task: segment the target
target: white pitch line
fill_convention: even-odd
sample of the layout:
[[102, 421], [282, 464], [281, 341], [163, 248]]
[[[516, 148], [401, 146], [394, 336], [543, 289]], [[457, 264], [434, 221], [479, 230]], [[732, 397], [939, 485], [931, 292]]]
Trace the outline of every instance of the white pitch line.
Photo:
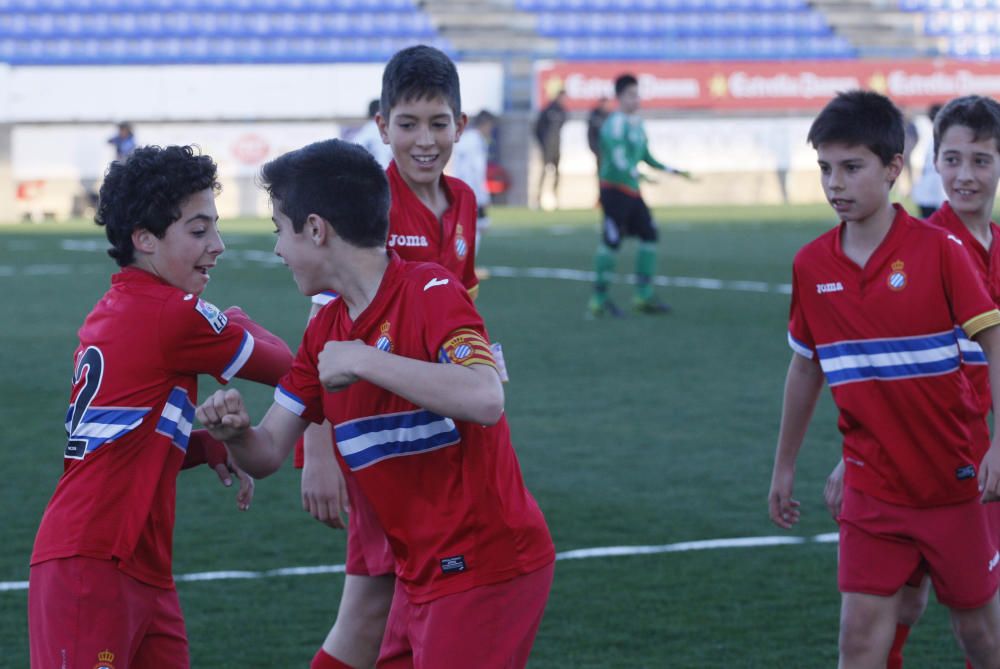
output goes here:
[[[614, 546], [576, 549], [556, 553], [556, 561], [685, 552], [734, 548], [766, 547], [818, 543], [836, 543], [839, 538], [838, 533], [827, 533], [809, 537], [787, 536], [773, 536], [747, 537], [681, 542], [671, 544], [647, 546]], [[254, 580], [266, 578], [341, 573], [345, 572], [345, 564], [277, 568], [261, 571], [212, 571], [175, 575], [174, 580], [178, 582], [194, 582], [228, 580]], [[27, 581], [0, 582], [0, 592], [26, 590], [29, 586]]]
[[[790, 294], [791, 284], [772, 284], [765, 282], [749, 280], [726, 280], [715, 278], [677, 276], [673, 277], [660, 275], [652, 278], [655, 286], [721, 291]], [[595, 281], [595, 272], [571, 268], [491, 266], [485, 268], [493, 278], [525, 278], [573, 281], [591, 283]], [[24, 266], [0, 265], [0, 277], [59, 275], [65, 275], [80, 271], [80, 266], [71, 264], [26, 265]], [[282, 265], [283, 261], [272, 252], [253, 249], [233, 249], [226, 252], [226, 258], [235, 261], [246, 261], [273, 268]], [[103, 252], [107, 246], [104, 242], [88, 239], [69, 239], [61, 241], [61, 248], [66, 251]], [[623, 275], [609, 274], [611, 283], [635, 283], [635, 275]]]

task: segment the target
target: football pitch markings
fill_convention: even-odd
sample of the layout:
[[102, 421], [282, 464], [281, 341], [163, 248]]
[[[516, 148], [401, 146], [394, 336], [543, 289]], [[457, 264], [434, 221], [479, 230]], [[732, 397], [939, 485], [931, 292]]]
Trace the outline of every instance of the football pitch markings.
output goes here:
[[[749, 548], [838, 542], [838, 533], [826, 533], [808, 537], [794, 536], [776, 536], [742, 537], [681, 542], [662, 545], [636, 546], [617, 546], [586, 548], [563, 551], [556, 554], [556, 561], [602, 558], [608, 558], [735, 548]], [[344, 573], [344, 564], [281, 568], [261, 571], [214, 571], [175, 575], [174, 580], [180, 582], [213, 581], [238, 579], [244, 580], [337, 573]], [[0, 592], [27, 590], [28, 581], [0, 581]]]
[[[717, 291], [768, 293], [787, 295], [791, 294], [791, 284], [773, 283], [749, 280], [726, 280], [714, 278], [657, 275], [653, 279], [654, 285], [663, 287], [686, 288]], [[572, 281], [590, 283], [595, 282], [595, 272], [569, 268], [494, 266], [484, 266], [491, 278], [512, 278]], [[109, 267], [105, 264], [68, 264], [36, 264], [20, 266], [0, 265], [0, 278], [12, 278], [22, 276], [59, 276], [106, 272]], [[248, 250], [231, 252], [227, 260], [259, 263], [266, 267], [279, 267], [282, 263], [281, 259], [268, 252]], [[632, 275], [613, 275], [609, 277], [612, 283], [635, 283]]]

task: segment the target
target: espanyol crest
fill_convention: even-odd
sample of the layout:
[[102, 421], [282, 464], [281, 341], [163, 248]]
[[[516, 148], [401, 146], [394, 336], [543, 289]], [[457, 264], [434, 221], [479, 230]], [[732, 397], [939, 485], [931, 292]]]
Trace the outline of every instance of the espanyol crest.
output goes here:
[[897, 260], [891, 264], [891, 272], [887, 280], [887, 284], [890, 289], [894, 291], [899, 291], [906, 287], [907, 281], [907, 274], [903, 271], [904, 267], [904, 262]]
[[380, 327], [380, 336], [377, 338], [374, 346], [379, 350], [385, 352], [391, 352], [393, 348], [393, 344], [390, 335], [389, 337], [390, 321], [385, 321]]
[[463, 230], [461, 225], [457, 225], [456, 229], [455, 248], [456, 254], [460, 260], [464, 258], [468, 250], [468, 246], [463, 234]]

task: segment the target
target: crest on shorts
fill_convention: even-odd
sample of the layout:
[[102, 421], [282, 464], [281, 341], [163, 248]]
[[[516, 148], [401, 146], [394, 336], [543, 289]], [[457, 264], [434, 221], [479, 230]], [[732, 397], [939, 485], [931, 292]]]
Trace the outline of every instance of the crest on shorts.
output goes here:
[[455, 250], [459, 259], [464, 259], [468, 249], [468, 245], [464, 237], [462, 225], [456, 225]]
[[115, 669], [114, 665], [112, 664], [115, 658], [115, 654], [106, 649], [98, 653], [98, 662], [94, 667], [94, 669]]
[[385, 320], [380, 327], [380, 336], [376, 339], [375, 346], [378, 350], [386, 352], [392, 352], [393, 347], [393, 343], [391, 338], [389, 332], [391, 326], [389, 321]]
[[903, 271], [904, 267], [904, 263], [899, 259], [891, 264], [891, 272], [887, 280], [887, 284], [890, 289], [894, 291], [899, 291], [906, 287], [907, 281], [907, 274]]

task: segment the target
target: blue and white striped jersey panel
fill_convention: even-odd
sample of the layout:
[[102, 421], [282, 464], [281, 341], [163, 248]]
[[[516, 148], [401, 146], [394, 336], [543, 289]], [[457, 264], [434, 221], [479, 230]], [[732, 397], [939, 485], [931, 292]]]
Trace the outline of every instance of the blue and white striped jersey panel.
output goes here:
[[296, 415], [301, 417], [305, 411], [306, 407], [302, 400], [288, 391], [280, 385], [275, 387], [274, 397], [274, 401], [278, 404]]
[[806, 344], [794, 338], [790, 332], [788, 334], [788, 343], [794, 352], [810, 360], [814, 358], [814, 354], [812, 348]]
[[249, 359], [253, 352], [255, 340], [249, 331], [244, 331], [244, 335], [240, 345], [236, 353], [232, 359], [227, 365], [220, 376], [223, 380], [228, 381], [236, 375]]
[[980, 345], [969, 339], [961, 327], [956, 326], [955, 331], [963, 363], [970, 365], [988, 365], [987, 359]]
[[75, 405], [70, 405], [67, 415], [65, 427], [70, 440], [81, 440], [86, 442], [84, 454], [92, 452], [107, 443], [119, 438], [135, 429], [141, 424], [144, 417], [150, 412], [151, 408], [98, 407], [90, 406], [85, 412], [76, 429], [71, 431], [71, 422]]
[[170, 438], [174, 445], [186, 452], [195, 414], [195, 406], [189, 399], [187, 390], [180, 387], [174, 387], [168, 398], [156, 427], [156, 432]]
[[311, 297], [312, 304], [319, 306], [324, 306], [330, 302], [338, 298], [339, 294], [333, 291], [324, 291]]
[[460, 441], [460, 435], [453, 420], [423, 409], [416, 411], [362, 418], [335, 426], [336, 445], [345, 461], [353, 472], [388, 458], [422, 454], [456, 444]]
[[958, 369], [960, 364], [959, 347], [954, 330], [938, 333], [902, 338], [847, 341], [818, 346], [817, 351], [820, 363], [830, 386], [868, 380], [891, 381], [950, 373]]

